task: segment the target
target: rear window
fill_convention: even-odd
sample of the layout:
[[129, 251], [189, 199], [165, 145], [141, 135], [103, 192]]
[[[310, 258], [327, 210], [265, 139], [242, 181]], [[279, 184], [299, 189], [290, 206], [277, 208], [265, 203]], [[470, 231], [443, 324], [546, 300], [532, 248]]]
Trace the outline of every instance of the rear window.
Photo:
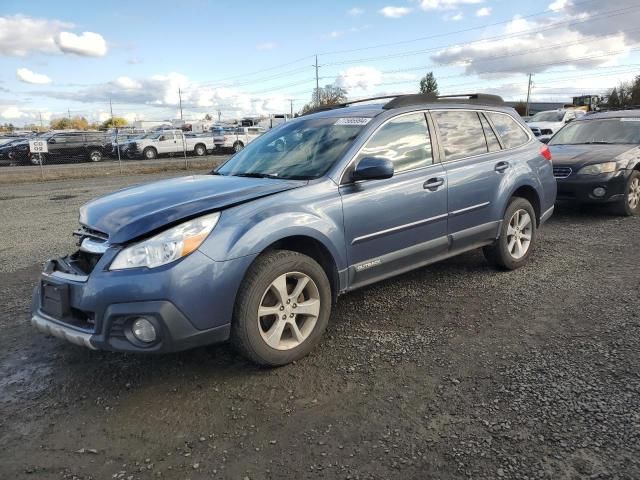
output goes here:
[[473, 111], [432, 111], [432, 116], [437, 124], [440, 135], [440, 141], [444, 149], [446, 161], [451, 161], [479, 154], [487, 153], [488, 149], [483, 130], [478, 114]]
[[489, 117], [502, 141], [502, 142], [506, 149], [518, 147], [528, 142], [529, 137], [521, 125], [508, 115], [494, 112], [487, 112], [488, 117]]

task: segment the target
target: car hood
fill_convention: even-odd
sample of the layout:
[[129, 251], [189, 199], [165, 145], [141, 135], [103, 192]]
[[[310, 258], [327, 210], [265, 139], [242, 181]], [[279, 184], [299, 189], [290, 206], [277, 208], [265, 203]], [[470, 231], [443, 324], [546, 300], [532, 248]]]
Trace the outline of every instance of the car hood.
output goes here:
[[562, 122], [530, 122], [526, 124], [531, 128], [550, 129], [554, 131], [554, 132], [563, 126], [565, 124]]
[[627, 157], [637, 157], [640, 153], [640, 147], [626, 144], [599, 145], [589, 144], [580, 144], [576, 145], [549, 145], [554, 165], [564, 165], [579, 168], [585, 165], [610, 161], [618, 161], [623, 160]]
[[80, 207], [79, 221], [84, 226], [108, 234], [110, 243], [117, 244], [126, 242], [164, 228], [183, 220], [263, 197], [306, 185], [307, 181], [265, 179], [214, 175], [195, 175], [133, 186], [98, 198]]

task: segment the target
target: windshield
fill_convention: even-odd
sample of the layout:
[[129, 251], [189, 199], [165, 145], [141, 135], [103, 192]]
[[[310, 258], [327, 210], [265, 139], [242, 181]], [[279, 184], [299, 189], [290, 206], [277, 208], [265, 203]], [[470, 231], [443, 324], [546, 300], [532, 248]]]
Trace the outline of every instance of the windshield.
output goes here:
[[546, 111], [544, 112], [540, 112], [536, 114], [531, 118], [530, 122], [561, 122], [564, 116], [564, 112], [550, 111]]
[[158, 132], [149, 132], [147, 133], [142, 135], [136, 138], [143, 139], [153, 139], [160, 138], [158, 137], [162, 134]]
[[610, 143], [615, 144], [640, 144], [640, 118], [614, 118], [610, 119], [589, 120], [574, 122], [570, 123], [563, 128], [549, 141], [549, 145], [568, 144]]
[[366, 122], [346, 122], [339, 118], [331, 118], [314, 118], [302, 119], [286, 123], [269, 131], [256, 139], [217, 170], [218, 174], [231, 175], [270, 176], [288, 179], [310, 179], [322, 177], [344, 153], [360, 132]]

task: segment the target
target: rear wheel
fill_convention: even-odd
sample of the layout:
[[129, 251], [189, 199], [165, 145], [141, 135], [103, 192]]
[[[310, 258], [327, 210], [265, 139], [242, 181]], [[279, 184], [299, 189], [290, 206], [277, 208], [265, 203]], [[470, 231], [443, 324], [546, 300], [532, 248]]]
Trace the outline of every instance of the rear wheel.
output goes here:
[[98, 162], [102, 161], [103, 156], [101, 151], [96, 149], [93, 149], [89, 151], [88, 157], [91, 162]]
[[296, 252], [281, 250], [264, 254], [257, 259], [249, 270], [239, 290], [232, 322], [232, 340], [237, 349], [245, 356], [256, 363], [268, 366], [280, 366], [304, 357], [317, 345], [328, 323], [331, 309], [331, 290], [328, 278], [320, 265], [311, 258]]
[[194, 152], [196, 156], [202, 156], [206, 155], [207, 151], [205, 146], [201, 144], [199, 144], [195, 146]]
[[519, 268], [525, 264], [530, 256], [537, 233], [535, 212], [530, 202], [523, 198], [513, 196], [506, 210], [501, 227], [500, 236], [492, 245], [484, 247], [483, 252], [488, 261], [494, 265], [504, 269], [513, 270]]
[[620, 215], [629, 216], [640, 214], [640, 171], [633, 171], [629, 177], [625, 189], [624, 199], [613, 207], [614, 212]]
[[33, 165], [41, 165], [45, 163], [46, 159], [46, 158], [44, 153], [32, 153], [30, 156], [30, 163]]

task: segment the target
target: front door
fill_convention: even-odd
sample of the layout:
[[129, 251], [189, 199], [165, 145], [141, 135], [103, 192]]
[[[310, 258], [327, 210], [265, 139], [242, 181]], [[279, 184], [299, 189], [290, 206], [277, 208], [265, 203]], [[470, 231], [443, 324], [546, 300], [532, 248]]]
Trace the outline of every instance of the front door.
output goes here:
[[423, 111], [398, 116], [386, 122], [373, 134], [357, 156], [352, 167], [365, 157], [378, 157], [390, 159], [394, 165], [394, 176], [388, 179], [352, 182], [346, 177], [339, 189], [343, 203], [345, 235], [349, 265], [349, 282], [351, 288], [373, 282], [394, 274], [409, 270], [447, 251], [447, 182], [445, 169], [434, 161], [428, 125]]
[[159, 137], [158, 146], [158, 153], [161, 154], [173, 153], [177, 151], [175, 135], [172, 133], [164, 133]]

